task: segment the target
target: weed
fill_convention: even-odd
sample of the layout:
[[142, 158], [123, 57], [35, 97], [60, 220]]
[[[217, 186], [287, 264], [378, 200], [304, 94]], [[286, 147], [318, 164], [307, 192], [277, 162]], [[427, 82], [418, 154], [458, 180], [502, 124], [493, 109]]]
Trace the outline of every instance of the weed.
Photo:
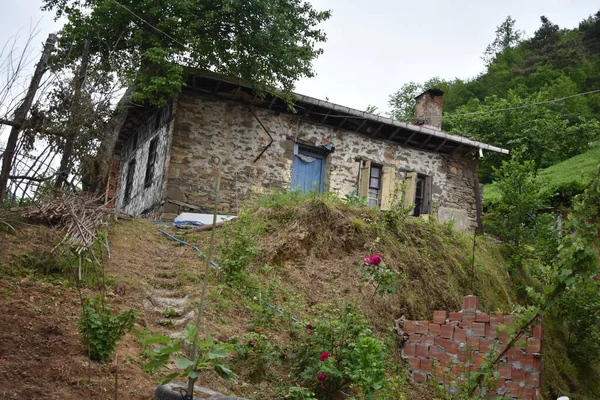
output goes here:
[[233, 236], [225, 235], [223, 242], [219, 247], [221, 255], [221, 261], [220, 265], [225, 279], [229, 284], [233, 284], [243, 280], [246, 275], [246, 267], [253, 262], [258, 252], [257, 247], [246, 227], [243, 220], [228, 226]]
[[294, 386], [289, 388], [288, 394], [285, 397], [285, 399], [292, 400], [316, 400], [315, 393], [307, 388], [296, 386]]
[[78, 324], [79, 337], [85, 347], [89, 350], [90, 356], [93, 360], [105, 361], [109, 359], [112, 355], [117, 346], [118, 342], [126, 332], [132, 329], [134, 321], [138, 317], [133, 309], [127, 310], [115, 315], [109, 305], [103, 304], [103, 298], [99, 296], [95, 298], [84, 298], [84, 314], [79, 317]]
[[182, 314], [181, 313], [173, 308], [169, 308], [171, 307], [164, 309], [162, 312], [163, 317], [168, 318], [178, 317]]
[[6, 210], [0, 209], [0, 232], [9, 232], [7, 233], [15, 232], [22, 220], [21, 216], [17, 213]]

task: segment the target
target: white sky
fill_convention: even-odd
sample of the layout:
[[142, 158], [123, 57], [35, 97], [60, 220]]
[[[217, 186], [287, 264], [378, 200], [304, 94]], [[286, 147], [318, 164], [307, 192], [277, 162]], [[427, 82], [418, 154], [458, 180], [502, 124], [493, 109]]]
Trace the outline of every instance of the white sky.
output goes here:
[[[325, 52], [315, 63], [316, 77], [298, 82], [297, 92], [322, 99], [326, 97], [336, 103], [364, 110], [370, 104], [378, 106], [381, 112], [387, 110], [387, 97], [403, 84], [410, 81], [423, 81], [434, 76], [445, 78], [470, 78], [483, 71], [483, 64], [480, 58], [487, 44], [493, 41], [496, 27], [510, 14], [516, 19], [518, 28], [530, 36], [540, 25], [539, 18], [542, 14], [561, 27], [574, 27], [583, 19], [599, 10], [600, 4], [597, 0], [415, 0], [310, 0], [316, 9], [331, 9], [334, 15], [323, 26], [329, 38], [324, 46]], [[3, 19], [0, 29], [0, 45], [20, 30], [20, 37], [25, 39], [31, 25], [39, 22], [40, 33], [36, 38], [36, 60], [48, 33], [59, 29], [53, 21], [53, 14], [40, 11], [42, 0], [0, 0]]]

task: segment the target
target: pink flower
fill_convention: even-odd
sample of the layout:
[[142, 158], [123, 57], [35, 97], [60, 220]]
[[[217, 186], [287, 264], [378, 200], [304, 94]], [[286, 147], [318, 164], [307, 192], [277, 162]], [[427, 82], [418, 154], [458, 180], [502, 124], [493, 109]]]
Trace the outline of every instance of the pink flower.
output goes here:
[[256, 344], [256, 340], [250, 340], [249, 343], [250, 346], [254, 347]]
[[322, 373], [318, 373], [317, 375], [317, 379], [320, 383], [321, 382], [325, 381], [327, 377], [326, 376], [326, 375]]
[[382, 263], [382, 258], [378, 254], [374, 254], [364, 259], [365, 264], [376, 266], [377, 266]]
[[309, 330], [308, 335], [313, 335], [313, 333], [314, 332], [310, 331]]
[[332, 355], [329, 352], [325, 351], [321, 353], [320, 357], [320, 361], [322, 362], [329, 358]]
[[260, 328], [256, 328], [256, 332], [260, 334], [264, 331]]

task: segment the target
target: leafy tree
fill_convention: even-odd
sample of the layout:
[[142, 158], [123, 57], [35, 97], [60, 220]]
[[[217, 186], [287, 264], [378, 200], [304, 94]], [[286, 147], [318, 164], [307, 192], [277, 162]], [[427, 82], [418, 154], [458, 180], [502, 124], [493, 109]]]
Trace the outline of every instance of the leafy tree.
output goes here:
[[535, 237], [536, 223], [536, 214], [542, 203], [539, 194], [539, 188], [540, 184], [536, 175], [535, 163], [528, 161], [522, 161], [522, 155], [517, 152], [509, 161], [504, 161], [500, 168], [496, 170], [497, 179], [495, 182], [501, 194], [501, 198], [486, 220], [488, 227], [499, 237], [509, 244], [513, 257], [523, 257], [526, 246], [530, 244]]
[[559, 30], [559, 26], [553, 23], [545, 16], [540, 17], [542, 23], [541, 27], [536, 31], [533, 37], [530, 41], [530, 45], [533, 50], [540, 50], [557, 43], [559, 38], [558, 35]]
[[434, 88], [440, 88], [445, 82], [437, 76], [426, 81], [422, 84], [413, 82], [406, 83], [397, 91], [389, 96], [388, 104], [391, 108], [390, 116], [398, 120], [411, 122], [414, 121], [416, 101], [415, 98], [426, 90]]
[[493, 42], [486, 47], [483, 58], [488, 65], [493, 62], [497, 55], [506, 53], [510, 49], [518, 45], [521, 41], [523, 34], [524, 33], [516, 28], [516, 21], [509, 15], [502, 24], [499, 25], [496, 30], [496, 36]]
[[114, 72], [124, 81], [136, 87], [135, 100], [160, 105], [180, 91], [184, 83], [183, 75], [184, 67], [194, 67], [243, 78], [256, 83], [258, 90], [277, 86], [289, 93], [293, 89], [295, 80], [305, 76], [313, 76], [312, 61], [323, 52], [317, 45], [326, 40], [325, 32], [315, 26], [331, 17], [329, 11], [317, 11], [309, 3], [298, 0], [259, 0], [250, 2], [241, 0], [118, 0], [44, 0], [43, 10], [56, 11], [56, 18], [68, 18], [60, 33], [59, 55], [67, 63], [79, 57], [84, 39], [90, 41], [91, 65]]

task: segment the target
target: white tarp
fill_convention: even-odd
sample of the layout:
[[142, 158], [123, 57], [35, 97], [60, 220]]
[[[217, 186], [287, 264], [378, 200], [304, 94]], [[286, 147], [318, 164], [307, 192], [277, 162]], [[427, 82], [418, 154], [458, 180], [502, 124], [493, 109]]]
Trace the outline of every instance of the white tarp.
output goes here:
[[[184, 212], [175, 218], [174, 222], [174, 226], [182, 226], [184, 225], [195, 226], [212, 225], [213, 221], [213, 214], [208, 214], [194, 213]], [[237, 217], [234, 215], [217, 215], [217, 223], [230, 220]]]

